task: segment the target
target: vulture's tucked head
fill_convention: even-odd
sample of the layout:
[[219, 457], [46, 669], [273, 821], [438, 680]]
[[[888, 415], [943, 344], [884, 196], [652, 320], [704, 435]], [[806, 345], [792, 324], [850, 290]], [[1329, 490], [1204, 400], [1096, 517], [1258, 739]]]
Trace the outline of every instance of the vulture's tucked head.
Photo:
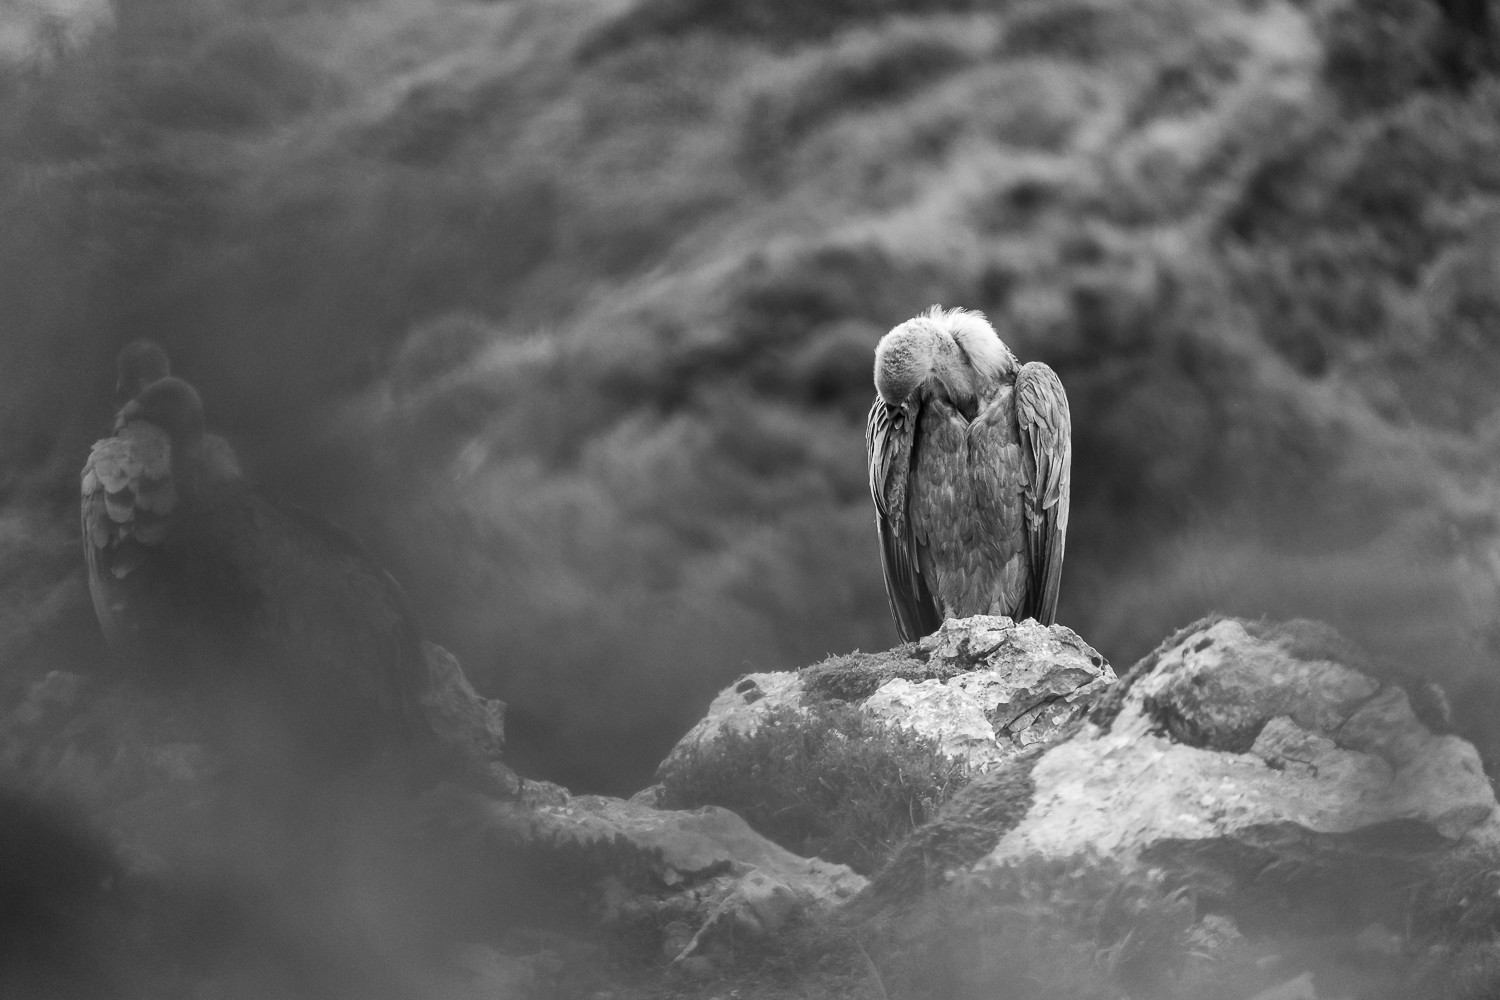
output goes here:
[[1018, 362], [981, 313], [962, 309], [945, 310], [937, 306], [897, 326], [884, 336], [876, 348], [875, 386], [887, 405], [898, 406], [927, 383], [936, 382], [955, 403], [973, 400], [980, 390], [980, 380], [995, 380], [1014, 373]]
[[167, 433], [175, 453], [189, 451], [202, 445], [205, 431], [204, 407], [198, 392], [187, 382], [177, 377], [165, 377], [154, 381], [126, 404], [121, 410], [117, 419], [117, 428], [136, 421], [148, 423]]
[[141, 339], [127, 344], [120, 352], [117, 359], [117, 380], [115, 388], [116, 405], [122, 405], [136, 396], [149, 385], [170, 375], [170, 363], [166, 352], [153, 341]]

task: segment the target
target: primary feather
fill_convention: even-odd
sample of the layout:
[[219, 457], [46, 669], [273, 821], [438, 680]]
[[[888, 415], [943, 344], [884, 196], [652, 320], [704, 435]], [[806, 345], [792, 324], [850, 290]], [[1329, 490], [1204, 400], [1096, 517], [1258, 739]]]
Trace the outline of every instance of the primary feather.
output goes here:
[[866, 445], [886, 589], [898, 631], [909, 642], [935, 631], [944, 619], [984, 613], [1055, 622], [1068, 516], [1071, 466], [1071, 430], [1066, 395], [1054, 371], [1038, 362], [1021, 365], [980, 313], [935, 307], [889, 331], [876, 348], [875, 383], [878, 394], [868, 417]]

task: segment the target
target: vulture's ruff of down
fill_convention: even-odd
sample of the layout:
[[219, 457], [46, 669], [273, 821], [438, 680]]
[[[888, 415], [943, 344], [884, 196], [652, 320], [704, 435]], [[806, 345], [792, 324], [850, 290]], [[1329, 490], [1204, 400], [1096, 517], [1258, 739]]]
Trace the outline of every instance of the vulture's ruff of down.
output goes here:
[[1055, 622], [1069, 506], [1071, 452], [1069, 411], [1063, 387], [1051, 368], [1037, 361], [1021, 365], [980, 313], [935, 307], [886, 333], [876, 348], [875, 383], [878, 394], [868, 416], [866, 445], [885, 584], [895, 622], [904, 641], [914, 641], [937, 630], [944, 619], [993, 614]]

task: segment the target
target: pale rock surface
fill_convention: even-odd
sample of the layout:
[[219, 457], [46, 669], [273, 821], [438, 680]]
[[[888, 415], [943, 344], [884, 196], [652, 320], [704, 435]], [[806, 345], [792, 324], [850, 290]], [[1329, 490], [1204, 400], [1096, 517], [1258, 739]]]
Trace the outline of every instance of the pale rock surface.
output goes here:
[[1289, 824], [1315, 835], [1337, 835], [1414, 823], [1449, 841], [1483, 839], [1496, 825], [1496, 801], [1474, 746], [1456, 736], [1434, 734], [1414, 715], [1405, 694], [1340, 663], [1297, 648], [1287, 634], [1253, 635], [1241, 621], [1223, 618], [1189, 633], [1161, 652], [1144, 676], [1130, 676], [1117, 714], [1046, 750], [1030, 772], [1036, 791], [1026, 815], [1002, 837], [980, 868], [1035, 856], [1060, 858], [1086, 851], [1134, 866], [1148, 849], [1163, 842], [1232, 840], [1241, 832], [1260, 839], [1268, 828]]
[[954, 683], [931, 679], [915, 683], [903, 678], [895, 678], [887, 682], [864, 702], [864, 710], [893, 724], [905, 726], [936, 739], [940, 752], [950, 757], [966, 759], [972, 766], [982, 767], [998, 758], [998, 743], [994, 729], [978, 699]]
[[866, 882], [845, 866], [797, 856], [755, 832], [744, 820], [730, 810], [712, 806], [691, 810], [661, 810], [606, 796], [579, 794], [559, 803], [525, 807], [496, 802], [497, 818], [506, 824], [524, 824], [530, 838], [553, 844], [569, 842], [581, 845], [602, 842], [628, 846], [639, 852], [662, 884], [669, 887], [727, 873], [743, 876], [757, 870], [780, 879], [807, 902], [830, 903], [856, 893]]
[[702, 720], [680, 740], [666, 760], [670, 765], [690, 749], [707, 747], [724, 732], [751, 733], [769, 711], [800, 708], [806, 700], [822, 698], [845, 701], [880, 719], [934, 739], [945, 756], [964, 760], [978, 771], [990, 770], [1028, 746], [1053, 740], [1065, 725], [1079, 717], [1099, 691], [1116, 679], [1108, 663], [1070, 629], [1062, 625], [1042, 626], [1029, 619], [1019, 623], [998, 615], [946, 621], [938, 631], [918, 642], [883, 654], [850, 654], [798, 672], [758, 673], [745, 676], [717, 696]]
[[717, 695], [701, 720], [681, 738], [669, 755], [668, 760], [689, 748], [697, 748], [709, 744], [724, 732], [750, 733], [756, 729], [764, 717], [772, 710], [786, 707], [795, 708], [800, 705], [804, 690], [803, 680], [799, 672], [760, 672], [746, 675]]
[[605, 893], [607, 922], [621, 923], [648, 917], [647, 922], [678, 929], [664, 937], [664, 957], [685, 960], [720, 931], [757, 936], [776, 931], [795, 913], [826, 914], [865, 888], [867, 880], [843, 865], [798, 856], [757, 833], [733, 811], [713, 806], [690, 810], [666, 810], [609, 796], [562, 794], [540, 802], [475, 800], [500, 841], [543, 854], [555, 852], [573, 859], [597, 851], [599, 880], [610, 883]]

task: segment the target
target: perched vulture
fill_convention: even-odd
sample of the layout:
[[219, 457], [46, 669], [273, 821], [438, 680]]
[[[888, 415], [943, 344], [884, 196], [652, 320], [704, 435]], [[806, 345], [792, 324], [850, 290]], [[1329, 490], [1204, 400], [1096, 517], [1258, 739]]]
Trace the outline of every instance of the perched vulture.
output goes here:
[[373, 563], [354, 536], [312, 514], [263, 499], [244, 477], [226, 441], [205, 433], [203, 403], [192, 385], [171, 375], [137, 383], [158, 372], [150, 351], [131, 353], [133, 346], [121, 355], [121, 391], [134, 393], [118, 412], [113, 435], [95, 443], [82, 474], [82, 523], [91, 594], [106, 641], [118, 657], [161, 672], [174, 671], [264, 697], [291, 731], [342, 757], [391, 746], [414, 736], [426, 674], [419, 631], [399, 585]]
[[866, 440], [871, 494], [874, 501], [886, 589], [897, 628], [906, 642], [935, 632], [944, 619], [991, 613], [1050, 624], [1055, 622], [1069, 508], [1071, 451], [1069, 410], [1063, 387], [1053, 370], [1038, 361], [1021, 365], [979, 312], [935, 307], [887, 332], [876, 348], [875, 383], [878, 393], [868, 417]]

